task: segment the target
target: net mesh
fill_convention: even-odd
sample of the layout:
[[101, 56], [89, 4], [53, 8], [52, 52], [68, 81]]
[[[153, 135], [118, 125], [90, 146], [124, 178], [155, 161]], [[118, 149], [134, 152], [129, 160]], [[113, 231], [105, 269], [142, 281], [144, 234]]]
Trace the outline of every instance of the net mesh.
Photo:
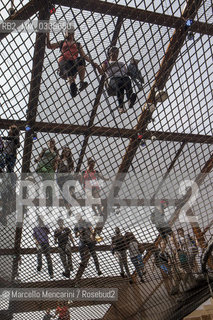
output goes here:
[[[212, 6], [211, 1], [116, 1], [101, 1], [95, 0], [88, 2], [60, 0], [53, 2], [32, 1], [2, 1], [0, 5], [1, 33], [0, 63], [1, 67], [0, 133], [4, 143], [4, 150], [0, 152], [1, 190], [0, 234], [1, 238], [0, 279], [1, 288], [0, 315], [6, 319], [39, 319], [56, 312], [58, 319], [69, 319], [68, 315], [60, 315], [60, 303], [68, 304], [71, 319], [181, 319], [211, 295], [201, 269], [200, 258], [212, 236], [212, 168], [213, 164], [212, 145], [212, 90], [211, 83], [212, 71]], [[109, 96], [106, 87], [106, 75], [100, 75], [91, 63], [86, 63], [85, 80], [89, 85], [74, 98], [70, 95], [70, 83], [59, 77], [58, 59], [61, 54], [59, 49], [52, 50], [47, 48], [47, 35], [43, 32], [35, 32], [26, 27], [24, 31], [2, 32], [4, 20], [11, 21], [25, 20], [29, 24], [40, 21], [72, 23], [75, 30], [75, 41], [80, 44], [89, 59], [100, 65], [109, 58], [108, 50], [111, 45], [119, 48], [119, 60], [128, 66], [132, 58], [137, 59], [144, 81], [140, 88], [131, 77], [131, 85], [138, 98], [133, 108], [128, 108], [128, 101], [124, 98], [126, 113], [119, 114], [117, 96]], [[74, 165], [72, 175], [76, 174], [75, 193], [77, 204], [73, 205], [63, 199], [58, 180], [59, 165], [53, 166], [52, 178], [39, 176], [38, 169], [44, 149], [48, 150], [49, 139], [55, 139], [57, 165], [59, 156], [66, 145], [70, 148]], [[4, 297], [2, 292], [16, 287], [21, 288], [48, 289], [77, 290], [118, 289], [118, 299], [76, 299], [34, 300], [22, 301]], [[95, 207], [88, 203], [81, 172], [87, 170], [87, 161], [90, 157], [96, 160], [95, 168], [107, 181], [99, 180], [100, 205]], [[71, 246], [73, 267], [69, 279], [65, 278], [66, 269], [63, 263], [64, 255], [54, 238], [59, 218], [63, 219], [65, 227], [70, 228], [73, 239]], [[74, 234], [74, 228], [78, 223], [79, 215], [90, 222], [96, 235], [95, 249], [90, 250], [91, 258], [87, 253], [85, 266], [80, 254], [82, 245]], [[115, 227], [119, 227], [122, 235], [132, 231], [138, 243], [143, 244], [143, 250], [131, 253], [128, 241], [122, 251], [112, 249], [112, 238], [115, 234]], [[160, 206], [161, 199], [167, 199], [169, 204], [165, 211], [165, 219], [172, 228], [173, 234], [163, 239], [151, 217], [151, 212]], [[13, 124], [19, 128], [20, 146], [17, 150], [14, 170], [9, 170], [7, 157], [8, 131]], [[35, 243], [35, 229], [38, 225], [38, 216], [49, 228], [49, 246], [45, 249]], [[64, 38], [64, 30], [50, 31], [50, 43], [60, 43]], [[46, 180], [53, 182], [53, 190], [45, 194], [40, 192]], [[127, 255], [128, 269], [123, 270], [128, 274], [124, 277], [118, 261], [125, 263], [125, 251]], [[167, 93], [165, 101], [156, 101], [159, 89]], [[213, 263], [211, 255], [206, 266], [210, 275]], [[96, 252], [102, 274], [98, 277], [95, 253]], [[200, 292], [198, 287], [206, 290], [205, 296], [200, 294], [200, 299], [194, 296]], [[43, 257], [43, 266], [39, 265], [39, 251]], [[13, 14], [9, 18], [8, 9], [14, 8]], [[189, 19], [193, 21], [192, 26], [185, 26]], [[78, 75], [75, 82], [80, 88], [80, 80]], [[135, 255], [138, 265], [135, 269], [134, 259]], [[159, 260], [159, 252], [165, 257]], [[150, 104], [155, 107], [151, 113]], [[23, 205], [23, 215], [19, 212]], [[102, 218], [99, 230], [99, 218]], [[144, 266], [139, 263], [143, 259]], [[187, 301], [184, 309], [183, 301]], [[140, 277], [142, 271], [142, 283]]]

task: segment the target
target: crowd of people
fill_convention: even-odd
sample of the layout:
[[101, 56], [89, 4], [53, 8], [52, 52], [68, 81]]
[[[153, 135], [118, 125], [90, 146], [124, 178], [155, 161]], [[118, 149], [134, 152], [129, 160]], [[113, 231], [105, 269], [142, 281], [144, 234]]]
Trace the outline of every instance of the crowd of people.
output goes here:
[[[176, 237], [173, 232], [164, 233], [158, 245], [151, 243], [140, 243], [132, 232], [127, 232], [123, 235], [117, 226], [111, 239], [111, 252], [117, 259], [120, 269], [120, 274], [122, 278], [126, 278], [131, 285], [133, 281], [129, 266], [129, 260], [133, 264], [136, 273], [142, 283], [145, 283], [145, 271], [143, 257], [145, 250], [153, 255], [153, 268], [159, 269], [165, 283], [165, 287], [169, 294], [175, 294], [179, 292], [179, 285], [181, 280], [186, 284], [191, 282], [195, 279], [195, 275], [199, 273], [197, 261], [198, 249], [199, 246], [196, 240], [189, 235], [185, 235], [183, 228], [178, 228]], [[76, 224], [72, 231], [69, 226], [64, 226], [64, 222], [61, 218], [57, 221], [58, 226], [54, 232], [54, 237], [55, 241], [58, 245], [58, 250], [64, 269], [63, 276], [70, 278], [70, 271], [73, 271], [71, 243], [75, 246], [75, 241], [72, 232], [78, 240], [78, 249], [80, 256], [80, 265], [86, 267], [90, 256], [93, 258], [96, 270], [99, 277], [102, 273], [98, 257], [96, 253], [96, 239], [94, 230], [91, 223], [83, 219], [80, 213]], [[43, 253], [46, 257], [50, 278], [53, 278], [53, 270], [48, 236], [50, 233], [48, 226], [44, 225], [41, 217], [38, 217], [38, 226], [34, 228], [33, 236], [35, 240], [38, 250], [38, 263], [37, 270], [40, 271], [42, 266], [41, 254]], [[163, 205], [165, 209], [165, 203]]]

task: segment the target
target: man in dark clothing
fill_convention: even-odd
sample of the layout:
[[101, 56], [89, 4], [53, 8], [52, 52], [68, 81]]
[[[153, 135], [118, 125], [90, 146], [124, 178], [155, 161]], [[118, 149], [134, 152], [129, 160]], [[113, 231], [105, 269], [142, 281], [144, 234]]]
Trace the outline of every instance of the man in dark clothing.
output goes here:
[[126, 251], [127, 247], [125, 240], [125, 238], [121, 233], [119, 228], [117, 226], [115, 229], [115, 236], [112, 237], [112, 252], [113, 256], [116, 252], [117, 259], [118, 258], [121, 271], [121, 273], [120, 273], [123, 278], [125, 277], [124, 270], [124, 266], [130, 283], [132, 283], [132, 281], [130, 273], [128, 266], [127, 259], [127, 255]]
[[160, 205], [156, 207], [155, 208], [152, 212], [151, 215], [151, 222], [153, 223], [163, 239], [165, 239], [168, 237], [166, 236], [171, 236], [173, 232], [168, 223], [165, 219], [165, 215], [164, 211], [168, 206], [168, 202], [163, 200], [161, 202], [160, 200]]
[[91, 223], [84, 220], [83, 220], [81, 216], [80, 216], [76, 225], [74, 229], [75, 235], [77, 237], [79, 237], [79, 251], [81, 258], [81, 265], [85, 266], [85, 265], [87, 261], [87, 254], [88, 250], [93, 258], [98, 275], [101, 275], [102, 273], [100, 269], [100, 268], [97, 255], [95, 249], [95, 240], [93, 232]]
[[69, 228], [65, 227], [64, 228], [64, 223], [63, 219], [59, 218], [58, 221], [59, 228], [55, 230], [54, 235], [55, 243], [58, 243], [58, 247], [61, 260], [63, 264], [65, 271], [64, 273], [63, 271], [63, 275], [68, 278], [70, 277], [70, 270], [72, 271], [73, 269], [71, 252], [70, 239], [72, 243], [74, 246], [74, 241], [72, 235], [71, 236], [71, 231]]
[[39, 215], [38, 218], [38, 226], [33, 229], [33, 235], [37, 248], [37, 260], [38, 262], [37, 271], [41, 271], [42, 267], [42, 253], [45, 254], [47, 261], [48, 267], [48, 271], [51, 279], [52, 277], [53, 279], [53, 273], [52, 260], [50, 254], [50, 249], [48, 235], [50, 232], [49, 227], [44, 225], [44, 223], [41, 217]]

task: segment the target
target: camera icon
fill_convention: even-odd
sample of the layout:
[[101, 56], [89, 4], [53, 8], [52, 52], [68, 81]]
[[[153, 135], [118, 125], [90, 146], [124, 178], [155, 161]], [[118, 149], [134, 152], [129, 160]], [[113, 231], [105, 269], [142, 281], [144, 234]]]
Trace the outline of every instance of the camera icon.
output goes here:
[[10, 297], [10, 291], [5, 290], [5, 292], [4, 290], [0, 296], [1, 299], [9, 299]]

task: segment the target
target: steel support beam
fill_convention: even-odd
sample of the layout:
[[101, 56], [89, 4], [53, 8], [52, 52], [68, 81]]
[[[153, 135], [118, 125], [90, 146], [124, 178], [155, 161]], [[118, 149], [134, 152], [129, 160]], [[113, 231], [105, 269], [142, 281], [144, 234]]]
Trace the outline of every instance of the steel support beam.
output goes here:
[[[39, 97], [40, 84], [44, 58], [45, 50], [45, 40], [46, 36], [45, 33], [37, 33], [36, 38], [34, 53], [32, 69], [32, 73], [30, 87], [30, 88], [27, 117], [27, 122], [32, 129], [35, 122]], [[26, 132], [24, 145], [24, 149], [22, 163], [22, 172], [29, 172], [32, 147], [32, 137], [30, 132]], [[13, 280], [17, 273], [18, 265], [18, 261], [20, 254], [20, 247], [22, 231], [22, 224], [20, 225], [17, 224], [16, 228], [15, 241], [15, 257], [13, 262], [12, 279]], [[49, 18], [49, 12], [47, 2], [42, 8], [39, 14], [39, 20], [45, 20]]]
[[[37, 254], [37, 252], [38, 252], [36, 248], [21, 248], [20, 250], [20, 254], [23, 255], [28, 255]], [[13, 255], [16, 253], [15, 250], [16, 249], [11, 249], [7, 248], [1, 249], [0, 247], [0, 256], [3, 255]], [[110, 245], [97, 245], [95, 248], [96, 251], [103, 252], [112, 250]], [[77, 246], [73, 246], [72, 245], [71, 250], [73, 253], [79, 252], [79, 247]], [[50, 248], [50, 253], [59, 253], [58, 247], [53, 247], [55, 248]]]
[[[143, 133], [143, 137], [146, 141], [146, 139], [151, 140], [152, 136], [156, 136], [156, 140], [163, 141], [183, 142], [190, 143], [200, 143], [213, 144], [213, 137], [209, 135], [189, 134], [172, 132], [150, 131], [146, 131]], [[62, 124], [42, 122], [35, 122], [33, 127], [35, 132], [42, 132], [66, 134], [84, 135], [88, 135], [88, 128], [87, 126], [68, 124]], [[129, 138], [137, 139], [139, 133], [141, 133], [141, 130], [131, 129], [126, 129], [120, 128], [119, 131], [115, 128], [91, 126], [89, 136], [98, 136], [109, 137], [122, 138], [131, 139]], [[16, 120], [0, 119], [0, 129], [8, 129], [12, 125], [17, 125], [20, 130], [25, 130], [25, 128], [28, 123], [27, 121], [20, 120]]]
[[[55, 309], [58, 304], [58, 301], [48, 300], [42, 300], [38, 301], [12, 301], [13, 306], [14, 314], [26, 313], [30, 312], [43, 311], [47, 310], [48, 308], [53, 309]], [[96, 306], [101, 305], [110, 304], [110, 302], [104, 301], [73, 301], [69, 308], [74, 308], [92, 306]]]
[[[130, 19], [135, 21], [139, 21], [177, 29], [178, 28], [185, 24], [185, 20], [181, 17], [181, 18], [176, 17], [145, 10], [130, 7], [121, 5], [114, 3], [97, 0], [84, 1], [80, 0], [70, 1], [72, 0], [54, 0], [53, 2], [58, 5], [70, 7], [81, 10], [87, 10], [85, 11], [95, 12], [125, 19]], [[200, 33], [204, 34], [213, 35], [213, 28], [212, 24], [203, 23], [195, 21], [191, 28], [191, 31]], [[195, 10], [197, 11], [199, 6], [197, 5], [197, 1], [195, 1]], [[189, 13], [187, 16], [190, 16], [190, 10]]]

